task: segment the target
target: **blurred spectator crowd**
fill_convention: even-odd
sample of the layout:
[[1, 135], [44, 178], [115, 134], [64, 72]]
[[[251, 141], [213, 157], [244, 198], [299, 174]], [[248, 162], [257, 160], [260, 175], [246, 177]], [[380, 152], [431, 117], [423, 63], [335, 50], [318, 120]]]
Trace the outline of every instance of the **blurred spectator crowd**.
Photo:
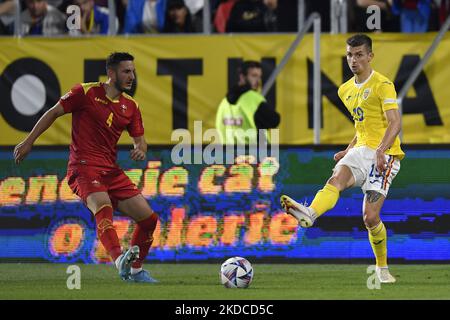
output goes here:
[[[171, 33], [203, 33], [203, 13], [204, 1], [209, 1], [211, 16], [211, 29], [213, 33], [264, 32], [294, 32], [298, 30], [298, 0], [114, 0], [116, 11], [116, 32], [120, 34]], [[439, 30], [450, 11], [450, 0], [347, 0], [347, 10], [348, 32], [423, 32]], [[109, 15], [108, 0], [21, 0], [20, 29], [22, 35], [42, 35], [49, 36], [63, 34], [77, 35], [86, 34], [108, 34], [110, 20]], [[14, 33], [15, 0], [0, 0], [0, 35], [10, 35]], [[320, 12], [322, 19], [322, 32], [330, 32], [330, 0], [305, 0], [305, 17], [314, 12]], [[380, 8], [381, 18], [381, 30], [369, 30], [366, 23], [370, 14], [365, 11], [372, 5], [376, 5]], [[71, 14], [66, 14], [69, 5], [76, 5], [80, 7], [79, 25], [76, 29], [68, 28], [66, 21]]]

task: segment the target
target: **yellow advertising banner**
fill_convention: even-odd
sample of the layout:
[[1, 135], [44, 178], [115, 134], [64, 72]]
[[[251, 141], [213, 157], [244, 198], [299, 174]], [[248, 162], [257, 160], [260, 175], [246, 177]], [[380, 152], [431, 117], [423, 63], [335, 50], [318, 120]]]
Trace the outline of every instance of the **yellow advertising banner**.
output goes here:
[[[0, 38], [0, 94], [2, 98], [0, 112], [0, 145], [15, 145], [24, 138], [40, 116], [76, 83], [105, 80], [105, 60], [108, 54], [114, 51], [127, 51], [135, 56], [137, 82], [132, 95], [139, 103], [144, 122], [146, 140], [152, 144], [172, 144], [171, 135], [174, 129], [187, 127], [193, 134], [195, 121], [202, 121], [203, 131], [214, 127], [217, 107], [229, 88], [237, 79], [237, 68], [242, 59], [262, 61], [265, 80], [281, 60], [296, 35], [245, 35], [121, 37], [63, 38], [48, 39], [40, 38]], [[403, 105], [403, 143], [450, 143], [450, 91], [448, 87], [450, 80], [450, 35], [446, 35], [408, 93]], [[313, 76], [313, 34], [307, 34], [277, 79], [267, 98], [276, 108], [281, 115], [280, 132], [280, 144], [313, 144], [312, 114]], [[321, 142], [327, 144], [347, 144], [354, 136], [354, 126], [337, 94], [338, 86], [352, 76], [345, 60], [347, 35], [335, 35], [323, 34], [321, 38], [321, 66], [323, 125], [321, 132]], [[373, 68], [393, 81], [398, 92], [435, 37], [435, 33], [416, 35], [390, 34], [372, 34], [374, 55]], [[62, 117], [37, 140], [37, 145], [65, 145], [70, 143], [71, 117], [67, 115]], [[120, 144], [129, 144], [131, 140], [125, 133], [120, 140]]]

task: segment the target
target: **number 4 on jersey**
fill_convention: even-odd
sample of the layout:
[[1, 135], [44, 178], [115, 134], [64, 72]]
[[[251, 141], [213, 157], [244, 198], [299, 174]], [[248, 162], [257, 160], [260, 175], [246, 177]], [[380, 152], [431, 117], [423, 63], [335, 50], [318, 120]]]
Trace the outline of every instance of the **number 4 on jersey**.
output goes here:
[[113, 119], [113, 113], [111, 112], [107, 120], [106, 121], [106, 125], [107, 123], [108, 127], [111, 127]]

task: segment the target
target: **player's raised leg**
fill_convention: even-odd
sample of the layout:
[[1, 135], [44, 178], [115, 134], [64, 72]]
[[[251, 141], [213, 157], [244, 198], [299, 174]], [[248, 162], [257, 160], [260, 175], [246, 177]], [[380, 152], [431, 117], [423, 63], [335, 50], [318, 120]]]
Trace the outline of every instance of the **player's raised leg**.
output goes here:
[[295, 217], [299, 222], [302, 227], [311, 227], [316, 219], [326, 212], [332, 209], [338, 201], [340, 192], [352, 186], [355, 182], [352, 172], [346, 165], [340, 165], [336, 167], [332, 176], [327, 182], [323, 189], [319, 190], [309, 207], [302, 205], [286, 195], [282, 195], [280, 200], [282, 208], [289, 214]]
[[130, 280], [137, 282], [153, 283], [158, 281], [151, 277], [148, 271], [142, 268], [145, 259], [150, 249], [153, 242], [153, 234], [158, 220], [158, 216], [150, 207], [148, 203], [142, 195], [141, 193], [135, 196], [118, 202], [118, 209], [125, 214], [129, 216], [136, 221], [136, 228], [133, 234], [131, 244], [139, 247], [139, 256], [136, 261], [132, 263]]
[[96, 223], [97, 235], [100, 241], [112, 258], [117, 268], [122, 279], [127, 279], [129, 275], [132, 263], [138, 258], [139, 253], [139, 249], [137, 246], [129, 248], [124, 254], [122, 252], [118, 236], [113, 224], [113, 209], [110, 198], [106, 192], [95, 192], [88, 195], [86, 199], [86, 204], [90, 211], [94, 213]]
[[365, 225], [368, 230], [369, 240], [373, 250], [376, 260], [376, 273], [381, 283], [393, 283], [397, 280], [389, 273], [387, 262], [387, 232], [385, 227], [380, 218], [380, 212], [384, 202], [385, 196], [378, 192], [373, 190], [370, 190], [366, 192], [363, 205], [363, 217]]

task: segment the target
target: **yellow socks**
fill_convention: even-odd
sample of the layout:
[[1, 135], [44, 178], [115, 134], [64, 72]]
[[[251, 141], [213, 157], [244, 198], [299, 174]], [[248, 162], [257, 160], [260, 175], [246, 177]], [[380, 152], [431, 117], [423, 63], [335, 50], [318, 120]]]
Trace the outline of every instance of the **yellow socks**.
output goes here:
[[330, 184], [326, 184], [323, 189], [320, 190], [316, 195], [310, 206], [316, 212], [317, 218], [323, 214], [327, 211], [333, 208], [339, 198], [339, 190], [334, 186]]
[[[380, 221], [376, 226], [368, 229], [369, 238], [374, 254], [376, 258], [376, 265], [379, 267], [387, 267], [387, 233], [384, 224]], [[332, 209], [338, 201], [339, 197], [339, 190], [334, 186], [330, 184], [326, 184], [316, 195], [310, 206], [316, 213], [317, 217]]]
[[387, 233], [384, 225], [380, 220], [379, 224], [372, 228], [367, 228], [369, 235], [369, 240], [376, 258], [376, 266], [381, 267], [387, 267]]

